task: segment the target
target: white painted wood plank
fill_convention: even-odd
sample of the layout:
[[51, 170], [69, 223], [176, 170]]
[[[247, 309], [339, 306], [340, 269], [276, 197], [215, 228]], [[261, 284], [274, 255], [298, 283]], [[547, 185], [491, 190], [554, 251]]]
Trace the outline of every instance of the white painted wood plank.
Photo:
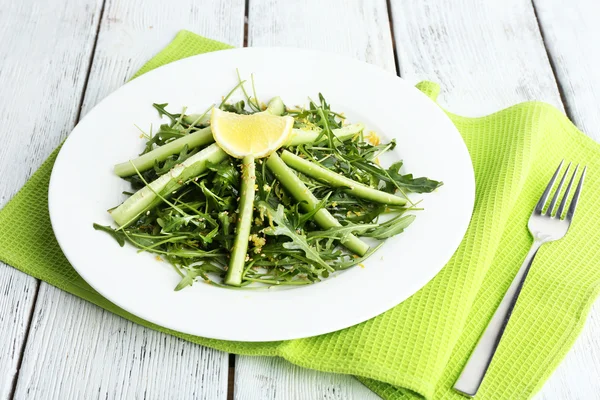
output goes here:
[[[225, 399], [227, 394], [228, 355], [183, 341], [136, 325], [42, 283], [16, 389], [16, 398], [72, 399], [89, 398], [143, 398], [152, 399], [175, 398]], [[181, 28], [240, 46], [243, 39], [244, 0], [228, 1], [210, 1], [181, 0], [166, 2], [160, 0], [146, 1], [139, 0], [121, 1], [107, 0], [82, 112], [82, 116], [101, 99], [121, 85], [140, 67], [171, 40]]]
[[440, 82], [442, 88], [441, 103], [454, 112], [462, 115], [477, 116], [491, 113], [519, 102], [536, 99], [546, 101], [562, 109], [560, 97], [538, 28], [530, 0], [497, 0], [491, 1], [469, 0], [437, 0], [413, 1], [391, 0], [395, 39], [401, 76], [415, 83], [424, 79]]
[[285, 400], [308, 399], [345, 400], [351, 399], [364, 400], [373, 400], [380, 399], [377, 395], [361, 384], [354, 378], [348, 375], [325, 373], [302, 368], [292, 364], [281, 358], [271, 357], [238, 357], [236, 361], [236, 367], [234, 395], [235, 400]]
[[[357, 59], [369, 62], [395, 73], [395, 65], [386, 2], [382, 0], [337, 0], [333, 1], [305, 0], [294, 2], [294, 6], [283, 0], [250, 0], [249, 11], [248, 45], [253, 46], [289, 46], [329, 51], [350, 56]], [[238, 400], [289, 399], [337, 399], [358, 400], [380, 398], [355, 379], [349, 376], [317, 372], [295, 366], [282, 359], [238, 356], [236, 360], [234, 398]]]
[[[0, 99], [0, 115], [2, 115], [0, 157], [0, 209], [7, 203], [64, 137], [74, 124], [78, 111], [97, 27], [102, 0], [63, 0], [58, 4], [26, 0], [15, 2], [3, 2], [0, 14], [0, 85], [2, 92]], [[0, 263], [0, 350], [0, 399], [7, 399], [12, 391], [38, 285], [36, 280], [10, 267]]]
[[[553, 62], [555, 72], [565, 100], [567, 112], [578, 127], [596, 140], [600, 140], [600, 55], [598, 51], [598, 37], [600, 37], [600, 26], [597, 21], [597, 17], [600, 13], [600, 3], [594, 0], [545, 0], [534, 2], [547, 49]], [[538, 398], [546, 400], [558, 398], [565, 399], [600, 399], [600, 303], [596, 302], [586, 323], [584, 330], [565, 359], [542, 390]]]
[[346, 55], [360, 60], [367, 61], [395, 73], [395, 67], [387, 9], [385, 0], [302, 0], [291, 3], [284, 0], [250, 0], [249, 8], [248, 46], [285, 46], [323, 50]]
[[0, 399], [4, 400], [9, 398], [13, 387], [14, 381], [18, 372], [18, 366], [28, 328], [36, 292], [38, 287], [36, 280], [3, 264], [0, 267], [0, 389]]
[[225, 399], [227, 388], [227, 356], [222, 353], [140, 327], [49, 285], [44, 285], [40, 288], [38, 305], [35, 312], [24, 360], [19, 377], [15, 399], [180, 399]]
[[600, 303], [596, 302], [586, 323], [585, 328], [573, 347], [536, 397], [537, 400], [568, 400], [573, 399], [600, 400]]
[[[518, 97], [528, 98], [528, 96], [534, 97], [538, 97], [539, 98], [535, 93], [531, 93], [527, 92], [527, 88], [522, 88], [522, 90], [516, 90], [512, 92], [508, 92], [509, 94], [502, 93], [503, 99], [504, 97], [507, 103], [505, 105], [511, 104], [510, 98], [511, 96]], [[341, 52], [344, 52], [358, 58], [367, 59], [369, 59], [367, 54], [373, 54], [369, 51], [363, 52], [358, 54], [352, 53], [353, 49], [349, 47], [346, 50], [342, 47], [339, 48], [337, 47], [333, 50]], [[297, 43], [284, 43], [280, 42], [275, 44], [293, 44], [300, 47], [300, 43], [306, 38], [302, 37], [299, 37]], [[326, 47], [330, 45], [328, 44], [319, 43], [312, 45], [316, 48], [328, 48]], [[98, 94], [96, 98], [97, 99], [90, 100], [90, 103], [95, 103], [95, 101], [99, 98], [103, 97], [105, 93], [103, 94]], [[276, 38], [278, 37], [269, 39], [277, 41], [283, 39], [281, 38]], [[393, 70], [393, 64], [389, 64], [387, 67], [388, 69], [392, 68]], [[403, 60], [402, 56], [400, 56], [401, 64], [401, 70], [403, 66], [402, 61]], [[328, 40], [322, 42], [328, 42], [329, 40], [329, 36], [325, 36]], [[348, 46], [352, 43], [348, 42], [346, 43]], [[297, 378], [294, 382], [300, 382]], [[428, 76], [429, 79], [432, 79], [432, 76]], [[397, 41], [398, 39], [398, 33], [396, 33], [397, 37]], [[241, 363], [238, 358], [238, 361], [241, 366]], [[135, 70], [135, 67], [131, 67], [134, 68], [131, 70]], [[457, 100], [460, 97], [456, 96]], [[482, 102], [481, 104], [487, 104], [483, 102]], [[403, 73], [406, 72], [403, 69]], [[490, 96], [494, 96], [491, 93]], [[304, 32], [301, 33], [304, 34]], [[252, 15], [251, 18], [252, 20]], [[108, 90], [110, 89], [105, 89]], [[485, 112], [480, 112], [483, 113]]]
[[102, 99], [122, 85], [154, 55], [168, 45], [179, 31], [185, 29], [206, 37], [236, 46], [242, 46], [244, 35], [244, 0], [180, 0], [170, 1], [148, 0], [108, 0], [98, 38], [98, 43], [90, 77], [90, 83], [84, 99], [83, 115]]
[[600, 34], [600, 26], [597, 19], [600, 14], [600, 3], [596, 0], [535, 0], [534, 4], [548, 51], [552, 59], [556, 75], [562, 89], [568, 110], [571, 117], [578, 127], [596, 140], [600, 140], [600, 54], [598, 50]]
[[[441, 82], [445, 93], [440, 100], [452, 110], [469, 115], [483, 115], [525, 100], [542, 99], [562, 109], [562, 104], [547, 56], [538, 29], [534, 13], [530, 3], [523, 0], [486, 2], [472, 1], [431, 1], [421, 2], [392, 1], [395, 36], [398, 52], [398, 60], [402, 76], [415, 82], [425, 79]], [[254, 21], [251, 4], [250, 23], [250, 44], [289, 45], [299, 42], [303, 46], [335, 50], [335, 44], [330, 43], [331, 34], [319, 35], [327, 39], [312, 45], [310, 40], [319, 33], [306, 32], [319, 28], [320, 24], [316, 20], [309, 30], [299, 30], [288, 39], [286, 27], [291, 22], [302, 27], [303, 21], [300, 13], [291, 13], [293, 17], [271, 18], [275, 21], [265, 25]], [[268, 378], [276, 376], [285, 382], [288, 378], [269, 366], [268, 360], [239, 357], [240, 369], [236, 369], [236, 380], [247, 387], [261, 381], [274, 382]], [[281, 10], [271, 2], [262, 2], [261, 15], [268, 15], [269, 10]], [[297, 390], [298, 384], [293, 384], [306, 379], [310, 382], [309, 372], [304, 372], [304, 376], [282, 386]], [[259, 398], [265, 393], [256, 391], [254, 397], [237, 387], [236, 394], [243, 393], [243, 398]], [[311, 8], [299, 7], [312, 17]], [[272, 393], [273, 386], [266, 385], [266, 393]], [[262, 41], [254, 40], [253, 30]], [[361, 51], [355, 51], [354, 55], [360, 58]], [[280, 396], [273, 393], [273, 398]]]
[[[391, 5], [401, 75], [414, 82], [424, 79], [434, 80], [442, 84], [441, 103], [454, 112], [466, 115], [483, 115], [522, 101], [531, 100], [542, 100], [563, 108], [530, 1], [518, 0], [481, 2], [476, 0], [408, 2], [392, 0]], [[578, 85], [584, 86], [586, 82], [600, 83], [598, 72], [594, 68], [598, 54], [594, 41], [600, 32], [594, 21], [595, 14], [590, 11], [598, 5], [594, 0], [562, 1], [563, 7], [557, 6], [558, 1], [537, 1], [538, 14], [546, 35], [546, 42], [558, 71], [563, 70], [558, 76], [563, 88], [578, 87], [571, 94], [573, 99], [583, 91], [583, 100], [578, 102], [566, 96], [568, 108], [579, 127], [595, 126], [598, 133], [597, 112], [593, 110], [599, 93], [592, 93], [593, 84], [582, 89]], [[600, 308], [596, 305], [581, 336], [570, 353], [536, 398], [542, 399], [600, 399]], [[560, 53], [552, 35], [562, 38], [562, 52], [582, 51], [579, 55]], [[568, 9], [578, 9], [581, 14], [576, 23], [568, 12], [563, 14]], [[550, 20], [550, 16], [539, 8], [545, 9], [561, 16], [562, 20]], [[586, 27], [565, 41], [565, 31], [579, 30], [581, 26]], [[583, 102], [588, 107], [584, 112], [572, 108]], [[567, 76], [578, 79], [577, 83], [564, 83]], [[570, 72], [566, 67], [572, 59], [576, 64]], [[587, 15], [587, 22], [582, 22], [583, 14]], [[596, 112], [586, 120], [584, 115]]]

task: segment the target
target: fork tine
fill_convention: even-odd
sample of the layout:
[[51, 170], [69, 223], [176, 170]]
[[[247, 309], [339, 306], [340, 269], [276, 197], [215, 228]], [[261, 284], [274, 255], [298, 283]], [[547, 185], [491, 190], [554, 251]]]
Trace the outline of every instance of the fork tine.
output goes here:
[[575, 211], [581, 192], [586, 172], [587, 168], [588, 167], [584, 167], [582, 173], [572, 200], [566, 217], [569, 221], [573, 218]]
[[546, 215], [551, 216], [556, 204], [566, 178], [571, 166], [571, 163], [569, 163], [565, 171], [553, 196], [549, 206], [547, 210]]
[[539, 214], [541, 214], [542, 210], [556, 179], [561, 168], [564, 162], [564, 160], [562, 160], [547, 186], [541, 197], [538, 202], [535, 208], [535, 212]]
[[560, 219], [561, 218], [568, 199], [569, 194], [573, 183], [578, 171], [579, 165], [579, 163], [575, 168], [575, 170], [572, 175], [564, 194], [559, 206], [558, 210], [556, 214], [556, 217]]

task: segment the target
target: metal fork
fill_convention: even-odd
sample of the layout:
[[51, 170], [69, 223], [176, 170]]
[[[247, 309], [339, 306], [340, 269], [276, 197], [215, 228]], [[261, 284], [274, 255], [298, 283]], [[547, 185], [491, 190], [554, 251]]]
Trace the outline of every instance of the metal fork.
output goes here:
[[566, 215], [563, 216], [571, 188], [574, 182], [579, 166], [578, 164], [570, 179], [557, 211], [553, 212], [557, 203], [564, 183], [571, 166], [571, 162], [567, 167], [553, 196], [545, 212], [544, 207], [562, 167], [564, 160], [562, 160], [534, 209], [528, 223], [528, 228], [533, 238], [533, 243], [529, 252], [498, 307], [467, 362], [454, 386], [455, 390], [470, 397], [475, 395], [481, 384], [497, 348], [515, 305], [535, 256], [542, 245], [563, 238], [571, 225], [581, 192], [587, 167], [584, 168]]

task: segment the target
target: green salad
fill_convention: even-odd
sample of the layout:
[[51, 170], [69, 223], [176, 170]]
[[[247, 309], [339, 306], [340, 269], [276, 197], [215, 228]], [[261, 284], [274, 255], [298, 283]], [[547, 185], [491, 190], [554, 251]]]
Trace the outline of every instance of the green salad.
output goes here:
[[[377, 133], [366, 132], [363, 123], [348, 123], [342, 113], [333, 111], [321, 93], [316, 101], [309, 100], [307, 107], [287, 107], [279, 97], [272, 98], [267, 105], [260, 102], [255, 92], [250, 96], [241, 82], [218, 103], [200, 114], [170, 111], [167, 103], [152, 105], [165, 121], [156, 132], [141, 133], [146, 145], [138, 158], [114, 166], [115, 173], [130, 183], [132, 188], [124, 202], [109, 211], [116, 227], [94, 224], [95, 229], [108, 233], [122, 246], [128, 243], [171, 264], [181, 279], [175, 290], [180, 290], [198, 281], [229, 288], [257, 288], [276, 285], [306, 285], [321, 281], [337, 271], [360, 265], [379, 248], [384, 240], [401, 233], [414, 220], [418, 205], [408, 197], [408, 193], [429, 193], [441, 186], [441, 182], [403, 172], [401, 160], [385, 167], [379, 163], [380, 157], [396, 147], [396, 141], [381, 143]], [[219, 138], [255, 142], [263, 120], [274, 126], [285, 126], [280, 143], [261, 158], [230, 156]], [[228, 99], [238, 90], [245, 100], [233, 102]], [[217, 133], [216, 108], [219, 116], [219, 137]], [[249, 137], [240, 138], [238, 132], [247, 132]], [[235, 125], [236, 130], [226, 130]]]

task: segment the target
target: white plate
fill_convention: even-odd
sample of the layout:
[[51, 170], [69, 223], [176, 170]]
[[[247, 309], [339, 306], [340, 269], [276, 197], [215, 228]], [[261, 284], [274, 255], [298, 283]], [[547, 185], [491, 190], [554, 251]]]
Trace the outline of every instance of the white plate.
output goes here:
[[[59, 154], [52, 173], [49, 192], [49, 207], [53, 229], [64, 254], [80, 275], [95, 289], [109, 300], [135, 315], [169, 329], [210, 338], [244, 341], [270, 341], [307, 337], [339, 330], [372, 318], [405, 300], [432, 279], [452, 256], [467, 229], [474, 203], [474, 174], [468, 152], [456, 128], [437, 105], [405, 81], [372, 65], [327, 53], [285, 48], [247, 48], [214, 52], [185, 59], [154, 70], [128, 83], [98, 104], [74, 129]], [[259, 98], [266, 100], [279, 94], [287, 105], [305, 104], [308, 96], [316, 98], [320, 91], [336, 111], [343, 111], [354, 122], [361, 121], [387, 139], [398, 139], [394, 158], [404, 159], [405, 171], [445, 182], [436, 193], [422, 195], [424, 211], [419, 212], [415, 221], [403, 234], [391, 239], [361, 267], [354, 267], [321, 283], [285, 290], [248, 291], [223, 289], [200, 283], [179, 292], [173, 290], [180, 279], [169, 264], [157, 261], [151, 254], [138, 254], [132, 246], [119, 247], [112, 237], [91, 227], [94, 222], [106, 225], [113, 223], [106, 210], [123, 201], [122, 191], [128, 189], [128, 184], [113, 174], [111, 166], [139, 154], [144, 144], [135, 125], [146, 128], [152, 123], [158, 128], [159, 117], [150, 104], [168, 102], [170, 110], [178, 110], [186, 104], [191, 111], [202, 111], [210, 104], [217, 103], [237, 82], [236, 67], [244, 77], [254, 73]]]

